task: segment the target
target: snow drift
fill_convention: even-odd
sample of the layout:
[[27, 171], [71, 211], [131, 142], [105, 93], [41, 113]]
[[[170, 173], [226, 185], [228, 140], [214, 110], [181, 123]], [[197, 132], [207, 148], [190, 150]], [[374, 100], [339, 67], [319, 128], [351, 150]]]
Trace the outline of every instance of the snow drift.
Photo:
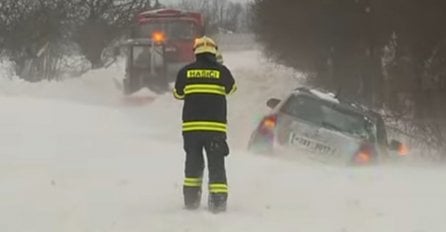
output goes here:
[[285, 68], [268, 63], [257, 51], [229, 52], [224, 57], [238, 82], [239, 91], [229, 99], [230, 141], [232, 152], [227, 162], [230, 191], [228, 212], [220, 215], [209, 214], [204, 207], [194, 213], [182, 210], [181, 188], [184, 157], [181, 144], [180, 125], [181, 102], [175, 100], [168, 94], [156, 97], [150, 104], [139, 105], [127, 104], [111, 80], [123, 74], [119, 64], [106, 69], [90, 72], [83, 77], [62, 82], [44, 82], [32, 84], [8, 78], [0, 78], [0, 106], [2, 110], [0, 125], [0, 231], [7, 231], [186, 231], [244, 231], [353, 231], [380, 231], [445, 232], [446, 192], [446, 172], [443, 167], [411, 165], [387, 165], [365, 168], [346, 168], [319, 164], [306, 161], [295, 162], [274, 157], [263, 157], [247, 153], [245, 149], [249, 134], [266, 109], [265, 102], [270, 96], [279, 97], [297, 86], [301, 75]]

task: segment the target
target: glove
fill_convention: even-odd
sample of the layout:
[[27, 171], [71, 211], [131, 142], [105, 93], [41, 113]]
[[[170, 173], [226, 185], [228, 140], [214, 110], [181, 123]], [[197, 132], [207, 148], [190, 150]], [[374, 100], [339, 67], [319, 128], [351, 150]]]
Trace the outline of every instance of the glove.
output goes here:
[[224, 136], [214, 136], [213, 138], [212, 136], [209, 146], [209, 151], [215, 154], [223, 155], [224, 156], [228, 156], [229, 154], [229, 148], [227, 144], [226, 140]]

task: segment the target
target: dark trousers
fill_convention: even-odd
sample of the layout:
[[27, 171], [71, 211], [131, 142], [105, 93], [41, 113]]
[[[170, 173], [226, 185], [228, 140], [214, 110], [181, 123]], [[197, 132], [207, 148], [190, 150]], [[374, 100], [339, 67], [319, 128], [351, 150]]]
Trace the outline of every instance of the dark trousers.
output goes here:
[[197, 203], [201, 196], [201, 185], [205, 164], [203, 150], [205, 150], [209, 175], [209, 182], [210, 202], [213, 196], [218, 196], [221, 202], [223, 199], [225, 204], [228, 193], [225, 165], [225, 158], [229, 153], [229, 149], [226, 140], [226, 136], [224, 133], [216, 132], [186, 132], [183, 134], [184, 144], [184, 149], [186, 153], [185, 172], [185, 180], [183, 190], [186, 206]]

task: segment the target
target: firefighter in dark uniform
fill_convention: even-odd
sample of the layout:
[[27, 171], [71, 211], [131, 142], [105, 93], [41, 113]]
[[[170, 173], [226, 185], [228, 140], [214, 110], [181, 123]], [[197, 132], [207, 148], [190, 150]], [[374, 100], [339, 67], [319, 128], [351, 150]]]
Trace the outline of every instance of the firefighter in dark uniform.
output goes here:
[[182, 118], [183, 122], [182, 127], [184, 145], [184, 149], [186, 153], [185, 172], [185, 177], [183, 187], [183, 191], [184, 201], [186, 209], [195, 209], [199, 207], [201, 199], [201, 191], [204, 166], [203, 148], [206, 152], [206, 154], [209, 176], [209, 195], [208, 204], [209, 210], [216, 213], [225, 211], [228, 194], [228, 188], [225, 167], [225, 158], [229, 153], [229, 148], [226, 142], [227, 120], [227, 113], [226, 96], [236, 91], [235, 81], [230, 71], [223, 65], [218, 62], [216, 58], [218, 48], [215, 42], [207, 36], [196, 39], [193, 50], [196, 56], [196, 61], [182, 68], [178, 73], [173, 94], [176, 99], [184, 100]]

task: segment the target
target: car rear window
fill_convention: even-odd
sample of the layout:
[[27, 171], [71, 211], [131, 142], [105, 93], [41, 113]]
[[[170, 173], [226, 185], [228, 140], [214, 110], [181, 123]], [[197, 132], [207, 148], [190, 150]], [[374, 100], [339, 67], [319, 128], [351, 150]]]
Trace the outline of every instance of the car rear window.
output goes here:
[[132, 55], [133, 53], [133, 67], [142, 68], [149, 68], [150, 64], [150, 47], [148, 46], [132, 46], [131, 50], [132, 49], [133, 50]]
[[304, 120], [318, 126], [323, 127], [341, 132], [350, 134], [364, 138], [370, 139], [374, 138], [374, 124], [369, 120], [365, 116], [340, 106], [337, 104], [329, 102], [303, 95], [291, 95], [286, 101], [281, 110], [282, 112], [302, 120]]

